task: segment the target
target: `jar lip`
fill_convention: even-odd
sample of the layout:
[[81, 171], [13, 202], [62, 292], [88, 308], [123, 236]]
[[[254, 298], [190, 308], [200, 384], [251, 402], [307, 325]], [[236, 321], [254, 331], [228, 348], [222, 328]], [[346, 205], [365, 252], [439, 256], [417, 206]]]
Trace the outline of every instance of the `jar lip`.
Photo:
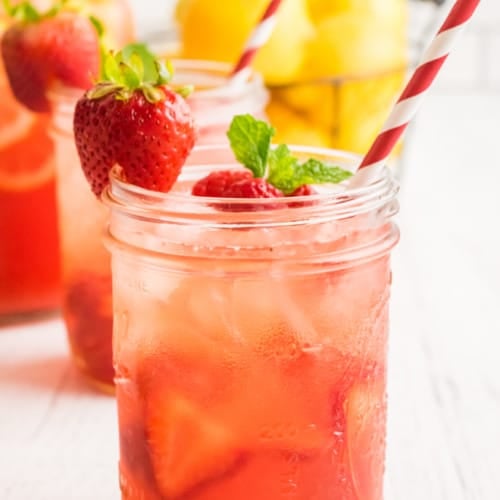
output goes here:
[[[313, 195], [291, 197], [250, 199], [246, 198], [218, 198], [194, 196], [188, 191], [175, 190], [165, 193], [145, 189], [128, 183], [121, 179], [119, 167], [114, 167], [110, 173], [110, 183], [103, 192], [102, 199], [106, 205], [125, 212], [130, 215], [160, 220], [176, 221], [180, 223], [209, 225], [215, 227], [253, 227], [259, 225], [271, 227], [294, 224], [302, 224], [308, 220], [321, 221], [343, 219], [371, 211], [389, 204], [395, 197], [398, 191], [398, 186], [388, 168], [382, 169], [375, 180], [371, 184], [350, 188], [347, 184], [329, 185]], [[176, 185], [185, 183], [189, 187], [197, 180], [211, 171], [224, 169], [243, 168], [235, 160], [228, 162], [215, 162], [207, 165], [194, 163], [184, 167]], [[357, 154], [330, 149], [302, 146], [289, 146], [292, 152], [308, 155], [343, 159], [343, 167], [354, 171], [360, 160]], [[224, 144], [196, 146], [192, 154], [207, 155], [223, 151], [227, 153], [229, 147]], [[230, 203], [231, 209], [226, 208]]]
[[219, 84], [215, 84], [209, 88], [197, 89], [195, 82], [186, 82], [194, 85], [194, 92], [189, 97], [190, 100], [218, 99], [236, 99], [243, 96], [264, 88], [264, 84], [262, 76], [251, 68], [247, 79], [237, 84], [231, 84], [228, 78], [233, 67], [228, 63], [221, 61], [209, 60], [173, 58], [169, 59], [173, 66], [174, 72], [172, 82], [176, 84], [176, 76], [183, 72], [191, 73], [194, 75], [208, 75], [212, 76], [219, 81]]

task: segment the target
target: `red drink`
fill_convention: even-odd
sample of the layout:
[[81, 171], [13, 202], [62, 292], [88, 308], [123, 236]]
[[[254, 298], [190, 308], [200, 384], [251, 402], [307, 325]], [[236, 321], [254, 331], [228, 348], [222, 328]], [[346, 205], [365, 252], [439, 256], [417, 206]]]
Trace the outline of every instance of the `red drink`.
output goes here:
[[0, 253], [0, 316], [53, 309], [59, 305], [59, 253], [55, 193], [55, 175], [52, 142], [47, 131], [49, 120], [47, 116], [30, 113], [17, 103], [11, 93], [0, 60]]
[[[375, 184], [363, 191], [325, 191], [320, 195], [291, 203], [286, 199], [251, 200], [250, 211], [227, 212], [224, 203], [197, 199], [187, 194], [193, 182], [211, 170], [234, 163], [230, 152], [220, 147], [196, 150], [173, 191], [166, 195], [137, 189], [114, 179], [104, 198], [112, 210], [108, 244], [112, 253], [114, 315], [114, 347], [120, 432], [120, 480], [123, 499], [237, 500], [382, 500], [385, 441], [386, 399], [386, 355], [390, 278], [389, 253], [399, 234], [389, 218], [396, 212], [395, 187], [385, 171]], [[330, 150], [295, 150], [295, 154], [332, 160], [333, 164], [350, 165], [356, 159]]]
[[[10, 90], [0, 56], [0, 304], [0, 316], [54, 309], [60, 306], [60, 259], [54, 157], [54, 146], [49, 134], [51, 116], [32, 113], [16, 102]], [[90, 0], [83, 5], [84, 12], [92, 13], [106, 24], [105, 36], [106, 44], [121, 46], [133, 38], [134, 30], [131, 13], [126, 0]], [[13, 20], [9, 19], [0, 4], [0, 35]], [[38, 0], [33, 3], [37, 7], [48, 7], [47, 2]], [[87, 313], [85, 331], [93, 321]], [[110, 340], [107, 355], [108, 365], [111, 348]], [[112, 321], [108, 313], [108, 328]], [[89, 343], [87, 350], [95, 349]]]

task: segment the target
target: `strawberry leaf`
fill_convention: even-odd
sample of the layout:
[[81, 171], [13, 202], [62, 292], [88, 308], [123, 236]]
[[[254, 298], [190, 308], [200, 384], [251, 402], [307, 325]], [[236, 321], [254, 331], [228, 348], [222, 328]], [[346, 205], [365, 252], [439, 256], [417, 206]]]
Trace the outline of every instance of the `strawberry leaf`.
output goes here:
[[143, 81], [144, 81], [144, 74], [145, 70], [143, 62], [143, 60], [140, 56], [140, 55], [135, 52], [133, 53], [132, 53], [127, 62], [129, 67], [132, 69], [137, 76], [139, 80], [139, 83]]
[[9, 14], [15, 19], [24, 22], [35, 22], [39, 21], [42, 17], [39, 11], [32, 5], [28, 2], [23, 2], [13, 7], [10, 7]]
[[256, 178], [264, 177], [266, 173], [268, 157], [270, 149], [271, 140], [275, 132], [274, 128], [262, 121], [257, 120], [249, 114], [245, 115], [238, 115], [233, 118], [227, 133], [231, 146], [237, 160], [250, 170]]
[[173, 74], [173, 68], [170, 61], [163, 63], [159, 61], [155, 61], [156, 69], [158, 74], [159, 78], [158, 84], [164, 84], [169, 83], [172, 78]]
[[154, 103], [159, 101], [163, 97], [163, 93], [157, 88], [150, 84], [145, 84], [142, 88], [143, 93], [145, 97], [149, 102], [154, 104]]
[[119, 64], [118, 60], [111, 54], [106, 54], [103, 67], [104, 79], [116, 83], [123, 83], [122, 79], [122, 75]]
[[91, 14], [88, 18], [95, 28], [99, 38], [103, 36], [105, 31], [103, 23], [96, 17], [92, 15]]
[[124, 83], [127, 89], [133, 90], [139, 87], [141, 83], [141, 80], [139, 76], [131, 66], [124, 62], [119, 63], [120, 72], [121, 71]]
[[150, 83], [155, 84], [159, 83], [159, 73], [157, 69], [155, 58], [146, 45], [141, 43], [131, 43], [124, 47], [121, 52], [124, 61], [130, 63], [130, 60], [140, 58], [143, 68], [141, 79], [144, 83]]
[[186, 85], [175, 89], [176, 93], [177, 93], [183, 97], [186, 98], [194, 91], [194, 86], [192, 85]]

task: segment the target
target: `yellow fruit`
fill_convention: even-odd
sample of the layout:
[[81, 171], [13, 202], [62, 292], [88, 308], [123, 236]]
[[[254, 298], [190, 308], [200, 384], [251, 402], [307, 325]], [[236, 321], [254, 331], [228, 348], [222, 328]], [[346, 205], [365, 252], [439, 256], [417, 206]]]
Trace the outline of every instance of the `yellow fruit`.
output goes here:
[[309, 47], [309, 55], [306, 67], [310, 77], [345, 77], [369, 75], [405, 66], [407, 57], [406, 44], [398, 34], [387, 28], [387, 24], [375, 22], [373, 18], [360, 15], [353, 11], [340, 14], [322, 21], [317, 28], [316, 37]]
[[379, 132], [403, 86], [405, 71], [396, 71], [385, 76], [369, 78], [358, 81], [347, 82], [342, 85], [339, 92], [340, 105], [338, 118], [339, 122], [338, 132], [334, 140], [335, 147], [359, 153], [366, 153]]
[[314, 34], [314, 30], [306, 9], [305, 0], [284, 0], [278, 15], [277, 24], [269, 41], [258, 53], [255, 60], [255, 68], [264, 75], [265, 81], [270, 84], [281, 84], [296, 81], [301, 75], [302, 69], [307, 53], [307, 44]]
[[271, 94], [272, 99], [277, 99], [287, 106], [293, 111], [305, 117], [316, 125], [320, 125], [324, 129], [330, 130], [335, 127], [337, 121], [338, 109], [338, 90], [335, 84], [329, 81], [317, 81], [319, 82], [304, 83], [300, 82], [280, 87], [273, 88]]
[[[177, 17], [182, 48], [182, 57], [186, 58], [219, 60], [235, 63], [240, 55], [248, 38], [268, 4], [268, 0], [221, 0], [215, 9], [213, 0], [181, 0], [177, 7]], [[299, 74], [306, 55], [306, 45], [313, 35], [313, 27], [306, 10], [305, 0], [284, 0], [278, 14], [276, 26], [270, 40], [260, 51], [255, 61], [255, 68], [263, 74], [265, 80], [270, 83], [282, 83], [294, 80]]]
[[189, 12], [190, 6], [192, 2], [192, 0], [179, 0], [176, 4], [174, 12], [174, 17], [177, 23], [182, 24], [184, 23], [188, 12]]
[[179, 32], [182, 49], [182, 57], [194, 59], [210, 59], [231, 62], [235, 61], [245, 41], [245, 37], [258, 16], [250, 7], [250, 0], [228, 0], [220, 2], [218, 8], [214, 8], [213, 2], [206, 0], [181, 0], [177, 7], [177, 15]]
[[276, 134], [272, 142], [279, 143], [315, 146], [320, 147], [328, 147], [332, 144], [330, 137], [326, 131], [320, 127], [316, 126], [308, 119], [293, 112], [284, 104], [274, 99], [269, 105], [266, 111], [269, 121], [276, 129]]
[[352, 9], [354, 4], [363, 2], [365, 0], [308, 0], [308, 6], [311, 18], [316, 23], [324, 19], [338, 14], [343, 11]]
[[355, 11], [357, 14], [371, 17], [377, 21], [383, 21], [391, 24], [394, 26], [398, 25], [405, 31], [408, 19], [408, 4], [407, 0], [308, 0], [308, 6], [311, 18], [316, 24], [328, 18], [344, 12]]

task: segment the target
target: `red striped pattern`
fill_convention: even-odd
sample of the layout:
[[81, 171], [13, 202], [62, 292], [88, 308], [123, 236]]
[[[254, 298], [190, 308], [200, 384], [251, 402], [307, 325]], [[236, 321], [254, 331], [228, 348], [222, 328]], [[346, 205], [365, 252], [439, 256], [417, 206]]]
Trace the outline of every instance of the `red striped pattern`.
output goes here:
[[233, 71], [232, 75], [234, 75], [238, 73], [246, 68], [250, 66], [251, 63], [257, 52], [257, 48], [251, 48], [253, 49], [248, 49], [243, 53]]
[[390, 154], [402, 134], [408, 125], [405, 124], [384, 132], [380, 133], [373, 144], [368, 153], [367, 153], [359, 167], [359, 169], [377, 163], [382, 159], [386, 159]]
[[472, 16], [475, 10], [479, 4], [481, 0], [457, 0], [451, 11], [449, 15], [440, 29], [439, 33], [458, 26], [467, 22]]
[[[277, 12], [281, 4], [282, 0], [271, 0], [259, 22], [253, 31], [242, 54], [239, 59], [232, 72], [233, 77], [250, 66], [254, 58], [260, 47], [253, 46], [249, 46], [249, 43], [262, 26], [262, 24], [270, 19], [277, 14]], [[265, 43], [266, 39], [261, 42]]]
[[[383, 130], [378, 136], [364, 158], [359, 168], [363, 168], [384, 162], [403, 133], [416, 112], [416, 106], [410, 107], [404, 112], [401, 103], [413, 97], [421, 100], [435, 79], [438, 73], [450, 53], [445, 54], [434, 54], [431, 60], [424, 61], [416, 70], [406, 86], [390, 115], [388, 121], [397, 122], [398, 125], [388, 130]], [[481, 0], [457, 0], [428, 50], [428, 55], [439, 51], [437, 42], [438, 36], [443, 37], [447, 32], [452, 36], [458, 35], [450, 31], [463, 25], [469, 21]], [[401, 114], [406, 112], [407, 116]], [[393, 120], [396, 116], [397, 120]]]
[[417, 95], [428, 90], [448, 56], [448, 55], [442, 57], [421, 65], [416, 70], [405, 88], [398, 101], [400, 102], [406, 99]]

